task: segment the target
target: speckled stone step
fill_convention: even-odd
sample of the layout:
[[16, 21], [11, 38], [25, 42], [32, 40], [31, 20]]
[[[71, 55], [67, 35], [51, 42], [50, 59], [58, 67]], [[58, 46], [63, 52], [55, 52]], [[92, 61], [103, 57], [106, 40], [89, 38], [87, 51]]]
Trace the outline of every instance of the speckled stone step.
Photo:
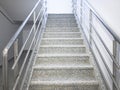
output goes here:
[[86, 53], [86, 49], [85, 45], [41, 45], [39, 50], [39, 54], [77, 54]]
[[45, 33], [46, 32], [79, 32], [78, 28], [76, 27], [71, 27], [73, 28], [69, 27], [46, 27]]
[[38, 53], [37, 58], [35, 62], [35, 65], [48, 66], [70, 66], [68, 65], [73, 66], [78, 66], [89, 65], [90, 63], [89, 59], [89, 55], [87, 54], [80, 54], [82, 55], [76, 54], [39, 54]]
[[45, 32], [43, 36], [43, 38], [80, 38], [81, 37], [81, 33], [79, 32]]
[[49, 23], [45, 26], [48, 27], [65, 27], [63, 26], [70, 27], [77, 27], [77, 24], [75, 23], [58, 23], [58, 22], [54, 24], [53, 23]]
[[74, 17], [70, 18], [72, 17], [65, 18], [67, 17], [59, 18], [61, 17], [57, 18], [49, 18], [46, 20], [51, 20], [49, 21], [54, 20], [59, 21], [57, 20], [62, 21], [75, 21], [75, 18]]
[[41, 45], [83, 45], [84, 43], [83, 38], [43, 38], [41, 42]]
[[30, 80], [35, 81], [57, 81], [62, 80], [60, 81], [65, 80], [69, 80], [73, 81], [80, 80], [94, 80], [95, 78], [94, 74], [94, 70], [92, 66], [89, 65], [85, 66], [86, 65], [82, 66], [53, 66], [55, 67], [51, 66], [47, 66], [35, 65], [33, 68], [33, 70], [32, 79]]
[[48, 14], [48, 18], [60, 18], [58, 17], [62, 18], [66, 17], [67, 18], [71, 18], [75, 16], [72, 14]]
[[98, 89], [99, 85], [98, 82], [96, 80], [92, 80], [90, 81], [51, 81], [53, 82], [49, 81], [31, 81], [31, 86], [30, 84], [29, 90], [100, 90]]
[[50, 24], [62, 23], [73, 23], [77, 24], [75, 20], [60, 20], [62, 21], [58, 20], [52, 19], [54, 20], [50, 19], [52, 20], [48, 20], [47, 23], [48, 24], [52, 23]]

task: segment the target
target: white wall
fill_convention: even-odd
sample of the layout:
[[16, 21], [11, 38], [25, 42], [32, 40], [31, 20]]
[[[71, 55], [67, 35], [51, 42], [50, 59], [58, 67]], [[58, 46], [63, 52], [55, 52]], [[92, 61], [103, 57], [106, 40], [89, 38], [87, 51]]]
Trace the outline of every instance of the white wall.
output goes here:
[[19, 26], [11, 24], [0, 12], [0, 66], [2, 61], [2, 56], [1, 56], [3, 48], [4, 48], [12, 36], [16, 31], [18, 27]]
[[66, 13], [72, 13], [72, 0], [47, 0], [48, 13], [55, 13], [59, 14]]

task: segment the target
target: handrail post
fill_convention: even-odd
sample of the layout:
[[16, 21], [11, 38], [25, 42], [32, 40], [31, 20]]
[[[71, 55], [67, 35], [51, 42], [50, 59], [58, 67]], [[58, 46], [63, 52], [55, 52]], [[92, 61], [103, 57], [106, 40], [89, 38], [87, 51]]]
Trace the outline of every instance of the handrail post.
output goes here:
[[[114, 40], [113, 43], [113, 55], [115, 59], [116, 60], [119, 60], [119, 50], [118, 52], [119, 48], [118, 50], [118, 44], [116, 40]], [[118, 77], [119, 71], [116, 67], [115, 63], [113, 63], [113, 76], [119, 86], [118, 81], [119, 83], [119, 75]], [[113, 90], [117, 90], [117, 89], [113, 83]], [[120, 61], [117, 61], [118, 62]]]
[[92, 44], [92, 10], [90, 8], [89, 19], [89, 42], [91, 46]]
[[[16, 39], [16, 41], [14, 43], [14, 62], [15, 62], [18, 56], [18, 39]], [[18, 75], [18, 62], [14, 70], [14, 79], [15, 81]]]
[[[34, 24], [33, 36], [34, 36], [36, 29], [36, 12], [34, 10], [33, 15], [33, 26]], [[35, 45], [36, 41], [35, 40], [33, 45]]]
[[9, 86], [8, 77], [8, 53], [6, 49], [4, 49], [3, 54], [3, 64], [2, 68], [3, 72], [3, 90], [9, 90]]
[[83, 0], [81, 0], [80, 9], [80, 22], [82, 26], [82, 19], [83, 11], [82, 13], [83, 5]]

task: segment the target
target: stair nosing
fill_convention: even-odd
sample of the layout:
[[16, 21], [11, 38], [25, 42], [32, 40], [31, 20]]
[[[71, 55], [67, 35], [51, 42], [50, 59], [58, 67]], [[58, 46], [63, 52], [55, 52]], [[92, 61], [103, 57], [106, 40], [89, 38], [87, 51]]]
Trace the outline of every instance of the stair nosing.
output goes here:
[[75, 48], [80, 47], [86, 47], [86, 45], [40, 45], [40, 48], [45, 47], [67, 47], [65, 48], [70, 47], [68, 48], [77, 47]]
[[31, 68], [36, 69], [40, 69], [38, 70], [43, 69], [48, 69], [46, 70], [51, 69], [57, 70], [60, 69], [69, 69], [67, 70], [72, 69], [79, 69], [83, 70], [86, 69], [84, 70], [88, 69], [86, 70], [90, 69], [88, 70], [93, 69], [95, 68], [90, 64], [89, 65], [77, 66], [47, 66], [35, 65]]
[[89, 57], [91, 55], [87, 54], [37, 54], [37, 57], [74, 57], [72, 56], [76, 57], [74, 56], [81, 56], [79, 57], [85, 56]]
[[77, 85], [77, 84], [84, 85], [99, 85], [99, 83], [96, 79], [94, 80], [89, 80], [81, 81], [83, 80], [75, 81], [69, 81], [71, 80], [65, 81], [32, 81], [31, 80], [30, 85], [54, 85], [52, 84], [57, 85], [72, 85], [70, 84], [74, 85], [72, 84]]
[[63, 39], [64, 40], [83, 40], [83, 38], [42, 38], [42, 40], [50, 40], [54, 39], [59, 40]]
[[68, 33], [69, 34], [70, 33], [75, 34], [73, 33], [78, 34], [78, 33], [81, 34], [81, 32], [44, 32], [44, 34], [49, 33], [63, 33], [61, 34], [66, 33], [64, 34]]

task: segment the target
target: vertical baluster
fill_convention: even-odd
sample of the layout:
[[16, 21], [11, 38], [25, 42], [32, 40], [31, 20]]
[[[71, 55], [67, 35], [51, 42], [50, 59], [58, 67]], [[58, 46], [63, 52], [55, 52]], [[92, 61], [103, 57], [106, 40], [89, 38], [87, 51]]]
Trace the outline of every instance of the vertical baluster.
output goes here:
[[[18, 56], [18, 39], [16, 39], [16, 41], [14, 43], [14, 62], [15, 62]], [[17, 78], [19, 73], [18, 70], [18, 63], [17, 63], [14, 70], [14, 81], [16, 81], [16, 77]], [[19, 85], [18, 84], [18, 86], [19, 86]]]
[[91, 47], [92, 44], [92, 10], [90, 8], [89, 19], [89, 41]]
[[[33, 17], [33, 24], [34, 28], [33, 33], [33, 37], [35, 35], [36, 27], [36, 21], [35, 23], [36, 19], [36, 12], [34, 10]], [[36, 38], [33, 44], [33, 48], [36, 42]]]
[[[118, 44], [116, 40], [114, 40], [113, 43], [113, 55], [115, 58], [115, 60], [120, 60], [119, 59], [119, 49]], [[118, 82], [119, 84], [119, 71], [116, 66], [114, 62], [113, 65], [113, 76], [116, 81], [118, 85], [119, 86]], [[113, 84], [113, 90], [118, 90], [116, 86]], [[120, 61], [116, 61], [118, 62]]]
[[4, 49], [3, 54], [3, 64], [2, 68], [3, 72], [3, 90], [9, 90], [9, 86], [8, 77], [8, 53], [6, 49]]
[[[14, 62], [15, 62], [18, 56], [18, 39], [16, 39], [16, 41], [14, 43]], [[14, 70], [14, 79], [15, 81], [18, 75], [18, 62]]]
[[82, 27], [82, 20], [83, 10], [82, 12], [83, 8], [83, 0], [81, 0], [80, 11], [80, 23]]

